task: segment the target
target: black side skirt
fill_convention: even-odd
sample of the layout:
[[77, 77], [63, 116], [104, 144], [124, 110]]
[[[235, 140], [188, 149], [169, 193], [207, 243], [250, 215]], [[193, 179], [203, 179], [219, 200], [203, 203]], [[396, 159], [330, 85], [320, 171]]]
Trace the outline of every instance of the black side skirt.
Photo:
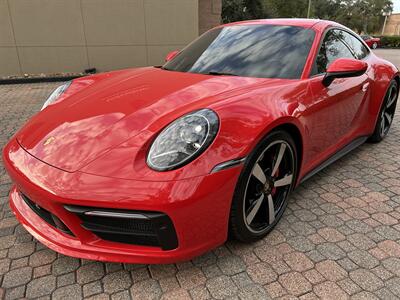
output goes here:
[[357, 138], [348, 144], [319, 165], [308, 173], [302, 178], [300, 183], [302, 183], [307, 180], [320, 171], [336, 161], [364, 143], [368, 138], [368, 136], [363, 136]]

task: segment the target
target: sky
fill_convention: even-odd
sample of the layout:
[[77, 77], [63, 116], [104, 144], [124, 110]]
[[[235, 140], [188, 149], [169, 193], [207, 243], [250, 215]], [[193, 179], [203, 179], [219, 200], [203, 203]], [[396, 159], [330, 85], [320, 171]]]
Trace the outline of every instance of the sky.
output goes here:
[[400, 13], [400, 0], [392, 0], [393, 4], [393, 13]]

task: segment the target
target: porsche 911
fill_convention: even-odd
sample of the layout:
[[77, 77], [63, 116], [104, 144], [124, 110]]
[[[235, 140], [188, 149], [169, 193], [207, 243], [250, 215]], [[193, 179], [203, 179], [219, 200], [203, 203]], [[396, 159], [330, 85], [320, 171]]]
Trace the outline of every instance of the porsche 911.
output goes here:
[[43, 106], [12, 138], [3, 150], [4, 165], [14, 184], [9, 194], [10, 205], [18, 220], [38, 240], [52, 249], [66, 255], [95, 260], [134, 263], [168, 263], [191, 259], [224, 243], [229, 236], [246, 243], [256, 241], [266, 236], [280, 220], [287, 206], [291, 191], [298, 185], [364, 142], [380, 142], [388, 133], [394, 116], [400, 82], [399, 71], [393, 64], [376, 56], [359, 36], [346, 27], [330, 21], [303, 19], [266, 19], [225, 24], [209, 30], [183, 49], [168, 53], [164, 65], [114, 71], [78, 78], [60, 86], [48, 97]]

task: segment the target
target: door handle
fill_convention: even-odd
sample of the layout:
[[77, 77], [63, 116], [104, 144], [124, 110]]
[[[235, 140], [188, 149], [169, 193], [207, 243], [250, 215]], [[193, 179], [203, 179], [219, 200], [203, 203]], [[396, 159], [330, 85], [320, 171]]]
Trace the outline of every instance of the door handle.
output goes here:
[[362, 87], [362, 91], [365, 92], [367, 91], [370, 84], [368, 81], [367, 83], [363, 84]]

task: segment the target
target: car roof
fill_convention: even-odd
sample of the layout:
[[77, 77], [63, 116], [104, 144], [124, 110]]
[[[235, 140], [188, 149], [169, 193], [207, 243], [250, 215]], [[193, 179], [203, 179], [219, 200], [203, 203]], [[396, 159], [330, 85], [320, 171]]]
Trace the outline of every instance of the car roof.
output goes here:
[[275, 25], [279, 25], [298, 26], [306, 28], [310, 28], [318, 24], [318, 27], [324, 27], [333, 26], [344, 27], [340, 24], [332, 21], [317, 19], [294, 18], [278, 18], [274, 19], [262, 19], [242, 21], [225, 24], [220, 26], [226, 27], [224, 26], [245, 25], [257, 25], [264, 24]]

